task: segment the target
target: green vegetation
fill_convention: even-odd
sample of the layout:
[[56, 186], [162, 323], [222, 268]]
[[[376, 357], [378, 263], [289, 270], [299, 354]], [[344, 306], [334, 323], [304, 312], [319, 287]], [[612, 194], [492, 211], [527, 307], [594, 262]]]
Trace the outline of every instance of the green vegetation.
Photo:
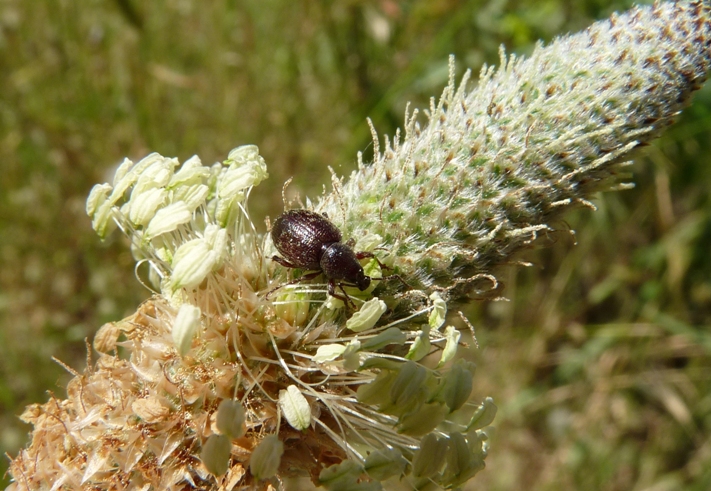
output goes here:
[[[14, 0], [0, 4], [0, 284], [0, 445], [14, 456], [29, 429], [16, 418], [27, 404], [46, 401], [48, 389], [62, 396], [68, 373], [51, 359], [52, 355], [80, 372], [86, 364], [85, 344], [105, 321], [122, 319], [150, 294], [135, 280], [130, 252], [117, 233], [101, 245], [83, 209], [91, 185], [105, 181], [124, 156], [137, 160], [153, 150], [183, 160], [198, 152], [205, 163], [221, 158], [237, 144], [258, 144], [271, 175], [251, 202], [254, 219], [281, 212], [281, 187], [286, 178], [295, 177], [287, 192], [315, 198], [330, 179], [327, 166], [344, 175], [354, 168], [356, 150], [373, 153], [365, 117], [371, 117], [380, 133], [394, 134], [408, 100], [421, 107], [446, 84], [448, 53], [456, 54], [459, 70], [498, 62], [498, 46], [503, 43], [509, 52], [528, 53], [536, 40], [579, 29], [632, 3], [595, 0], [491, 2], [263, 2], [131, 1]], [[545, 236], [523, 259], [534, 264], [531, 268], [511, 267], [504, 294], [511, 302], [477, 302], [465, 313], [475, 327], [479, 345], [474, 397], [493, 396], [499, 408], [487, 469], [472, 482], [472, 489], [593, 490], [659, 489], [699, 491], [711, 488], [711, 285], [711, 138], [711, 87], [707, 84], [676, 123], [653, 145], [640, 152], [631, 174], [637, 188], [598, 197], [598, 212], [582, 209], [566, 218], [575, 236], [562, 232]]]

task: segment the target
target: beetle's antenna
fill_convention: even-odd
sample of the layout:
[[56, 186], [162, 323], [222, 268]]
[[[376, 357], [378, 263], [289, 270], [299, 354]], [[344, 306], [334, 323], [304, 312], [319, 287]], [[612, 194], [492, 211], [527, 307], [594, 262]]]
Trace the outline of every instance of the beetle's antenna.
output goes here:
[[289, 186], [293, 179], [293, 177], [289, 177], [285, 182], [282, 188], [282, 199], [284, 207], [285, 212], [287, 207], [286, 190], [288, 186]]

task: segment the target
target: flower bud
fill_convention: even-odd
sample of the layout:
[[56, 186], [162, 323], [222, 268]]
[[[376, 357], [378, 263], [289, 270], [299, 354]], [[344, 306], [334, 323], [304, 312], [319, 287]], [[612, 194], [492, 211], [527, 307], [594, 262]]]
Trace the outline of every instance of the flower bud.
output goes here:
[[250, 473], [258, 480], [267, 479], [275, 475], [279, 467], [284, 450], [284, 445], [277, 435], [267, 435], [252, 452], [249, 465]]
[[231, 451], [231, 443], [229, 437], [225, 435], [212, 434], [206, 441], [200, 453], [201, 460], [210, 473], [216, 476], [221, 476], [228, 470]]
[[407, 466], [407, 462], [400, 451], [394, 448], [389, 448], [381, 450], [376, 450], [370, 453], [365, 460], [364, 467], [370, 477], [378, 481], [383, 481], [393, 476], [401, 475]]
[[487, 397], [482, 403], [472, 417], [467, 427], [468, 430], [484, 428], [492, 423], [495, 417], [497, 411], [497, 407], [494, 403], [492, 397]]
[[219, 431], [232, 439], [241, 437], [245, 432], [245, 409], [239, 401], [225, 399], [220, 404], [217, 411], [216, 420], [216, 425]]

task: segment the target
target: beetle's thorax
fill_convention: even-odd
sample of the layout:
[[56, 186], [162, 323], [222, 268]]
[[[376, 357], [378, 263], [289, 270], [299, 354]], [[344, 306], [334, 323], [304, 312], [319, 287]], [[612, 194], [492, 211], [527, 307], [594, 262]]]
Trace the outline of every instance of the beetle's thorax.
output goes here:
[[370, 278], [364, 274], [363, 269], [354, 252], [349, 246], [340, 242], [329, 243], [322, 246], [320, 262], [321, 269], [327, 278], [335, 280], [342, 280], [357, 286], [361, 291], [367, 289], [370, 284]]

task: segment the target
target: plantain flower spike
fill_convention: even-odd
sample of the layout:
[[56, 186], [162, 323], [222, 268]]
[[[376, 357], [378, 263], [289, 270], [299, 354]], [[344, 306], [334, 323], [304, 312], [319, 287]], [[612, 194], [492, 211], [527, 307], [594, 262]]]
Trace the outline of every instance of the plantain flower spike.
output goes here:
[[371, 251], [379, 258], [362, 264], [370, 277], [397, 275], [403, 280], [375, 281], [367, 291], [344, 289], [360, 312], [328, 296], [325, 283], [288, 281], [294, 273], [270, 260], [275, 251], [270, 239], [251, 222], [247, 203], [252, 189], [267, 177], [266, 164], [254, 145], [235, 148], [224, 162], [205, 167], [196, 156], [183, 163], [153, 153], [137, 163], [125, 159], [111, 183], [96, 185], [87, 201], [87, 212], [102, 239], [119, 228], [129, 239], [139, 270], [156, 293], [127, 318], [101, 327], [93, 344], [100, 358], [68, 383], [66, 398], [28, 406], [21, 419], [34, 425], [30, 444], [11, 461], [12, 490], [278, 490], [290, 476], [307, 476], [317, 485], [330, 490], [379, 490], [396, 480], [413, 489], [451, 489], [461, 486], [483, 469], [497, 405], [474, 390], [474, 365], [456, 354], [466, 338], [447, 321], [447, 311], [470, 295], [498, 296], [497, 268], [541, 235], [551, 231], [565, 210], [587, 204], [591, 193], [621, 186], [630, 152], [661, 134], [705, 80], [711, 62], [711, 10], [703, 1], [685, 1], [637, 8], [535, 49], [528, 59], [502, 55], [499, 68], [485, 67], [475, 88], [469, 84], [469, 72], [458, 86], [452, 76], [439, 101], [432, 100], [424, 121], [416, 111], [406, 112], [404, 128], [380, 148], [376, 134], [374, 163], [360, 165], [347, 182], [334, 177], [333, 192], [306, 206], [327, 215], [359, 251]]

